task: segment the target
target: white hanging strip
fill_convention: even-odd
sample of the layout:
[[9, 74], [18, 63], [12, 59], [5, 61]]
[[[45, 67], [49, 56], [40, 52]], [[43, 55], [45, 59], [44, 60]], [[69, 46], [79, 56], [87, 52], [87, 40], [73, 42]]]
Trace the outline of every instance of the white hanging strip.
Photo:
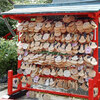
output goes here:
[[94, 31], [94, 40], [96, 40], [96, 28]]
[[20, 31], [19, 33], [19, 37], [20, 39], [22, 35]]

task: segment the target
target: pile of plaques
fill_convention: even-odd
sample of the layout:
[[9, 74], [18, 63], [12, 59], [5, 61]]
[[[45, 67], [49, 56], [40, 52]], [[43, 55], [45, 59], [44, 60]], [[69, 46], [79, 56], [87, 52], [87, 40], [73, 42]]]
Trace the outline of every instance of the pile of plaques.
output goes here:
[[48, 17], [42, 16], [34, 18], [36, 20], [32, 21], [24, 21], [18, 25], [17, 29], [20, 34], [20, 36], [19, 34], [20, 40], [18, 44], [18, 51], [17, 49], [18, 55], [18, 61], [22, 61], [20, 69], [17, 70], [19, 74], [24, 74], [21, 78], [21, 82], [30, 84], [31, 85], [38, 85], [49, 86], [52, 88], [69, 89], [73, 89], [77, 90], [80, 86], [83, 90], [88, 91], [88, 80], [95, 77], [96, 75], [96, 71], [95, 73], [94, 67], [98, 64], [96, 59], [93, 56], [94, 51], [97, 47], [97, 43], [93, 42], [94, 36], [93, 32], [97, 27], [97, 26], [93, 20], [89, 19], [83, 19], [79, 20], [77, 16], [66, 15], [62, 17], [59, 16], [60, 18], [56, 20], [55, 17], [53, 20], [53, 15], [51, 19]]

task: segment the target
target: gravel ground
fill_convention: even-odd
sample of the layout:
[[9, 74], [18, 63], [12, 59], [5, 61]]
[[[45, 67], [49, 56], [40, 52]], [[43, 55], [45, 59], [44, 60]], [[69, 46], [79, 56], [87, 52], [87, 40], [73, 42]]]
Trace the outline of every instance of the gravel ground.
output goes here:
[[[85, 99], [81, 99], [72, 97], [60, 96], [48, 94], [46, 95], [49, 96], [48, 100], [87, 100]], [[23, 97], [16, 100], [22, 100], [24, 99], [25, 100], [44, 100], [44, 99], [40, 97], [36, 98], [28, 98], [25, 96], [24, 95]], [[45, 100], [47, 100], [46, 98]]]
[[[87, 100], [85, 99], [80, 99], [72, 97], [61, 96], [48, 94], [44, 94], [50, 97], [51, 98], [47, 100]], [[37, 97], [39, 98], [28, 98], [25, 96], [24, 96], [20, 98], [15, 100], [44, 100], [38, 95]], [[2, 91], [0, 91], [0, 100], [2, 98], [6, 98], [7, 96], [7, 89], [6, 89]]]
[[[46, 94], [48, 95], [50, 99], [47, 100], [87, 100], [85, 99], [81, 99], [72, 97], [60, 96], [56, 95]], [[44, 100], [44, 99], [40, 97], [36, 98], [28, 98], [25, 96], [22, 97], [15, 100]], [[7, 93], [7, 89], [6, 89], [2, 91], [0, 91], [0, 100], [2, 98], [6, 98], [8, 96]]]
[[[46, 95], [50, 98], [47, 100], [87, 100], [85, 99], [80, 99], [72, 97], [61, 96], [49, 94], [44, 94], [45, 95]], [[1, 84], [0, 82], [0, 99], [3, 98], [7, 98], [8, 97], [7, 92], [7, 83], [3, 83]], [[15, 100], [24, 100], [22, 99], [27, 100], [43, 100], [45, 99], [41, 98], [41, 94], [43, 96], [43, 93], [38, 94], [40, 93], [35, 94], [37, 95], [36, 98], [27, 98], [27, 96], [24, 96], [18, 99]], [[88, 92], [84, 91], [83, 90], [79, 88], [76, 92], [74, 89], [70, 89], [66, 92], [71, 93], [79, 94], [88, 95]], [[34, 87], [34, 86], [33, 85], [33, 87]], [[36, 88], [36, 87], [35, 86], [35, 88]], [[58, 91], [59, 91], [59, 90], [58, 89]]]
[[7, 83], [0, 83], [0, 91], [4, 91], [2, 90], [7, 89], [8, 85], [7, 87]]

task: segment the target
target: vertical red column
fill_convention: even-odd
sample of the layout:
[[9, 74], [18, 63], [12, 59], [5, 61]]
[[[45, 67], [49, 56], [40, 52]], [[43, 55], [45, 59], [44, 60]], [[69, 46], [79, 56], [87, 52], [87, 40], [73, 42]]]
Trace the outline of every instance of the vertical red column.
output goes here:
[[98, 90], [99, 88], [98, 95], [99, 100], [100, 98], [100, 74], [99, 72], [98, 83]]
[[90, 79], [89, 82], [89, 89], [88, 93], [89, 97], [88, 100], [94, 100], [93, 97], [93, 87], [94, 83], [93, 79]]
[[[21, 81], [18, 85], [18, 90], [21, 90], [22, 88], [22, 83]], [[19, 78], [20, 81], [21, 76], [17, 77]]]
[[13, 72], [14, 71], [10, 70], [8, 72], [8, 95], [11, 95], [12, 94], [13, 84]]
[[[97, 43], [97, 47], [94, 51], [94, 55], [93, 55], [97, 60], [97, 62], [99, 62], [98, 58], [99, 60], [98, 56], [98, 25], [99, 21], [98, 17], [98, 13], [95, 13], [95, 17], [94, 20], [97, 26], [97, 27], [94, 32], [94, 42], [96, 42]], [[94, 65], [94, 69], [96, 72], [95, 82], [97, 82], [98, 78], [98, 63], [95, 67]]]
[[[99, 87], [99, 83], [98, 85], [99, 81], [98, 83], [99, 75], [98, 69], [99, 67], [99, 59], [98, 52], [99, 54], [98, 50], [98, 38], [99, 34], [98, 36], [99, 32], [98, 30], [99, 26], [99, 20], [98, 13], [96, 13], [95, 16], [94, 20], [97, 26], [97, 27], [94, 34], [94, 42], [96, 42], [97, 43], [97, 47], [94, 51], [94, 56], [97, 60], [98, 63], [95, 67], [94, 65], [94, 69], [96, 72], [96, 77], [94, 79], [94, 84], [98, 87]], [[95, 100], [99, 100], [99, 93], [96, 98], [93, 99]], [[93, 85], [93, 87], [94, 87], [94, 86]]]
[[[96, 72], [96, 77], [94, 79], [90, 79], [89, 82], [89, 93], [88, 91], [89, 95], [89, 100], [95, 100], [94, 97], [94, 88], [96, 84], [97, 86], [98, 82], [98, 64], [95, 66], [94, 65], [94, 69]], [[94, 51], [94, 55], [93, 53], [94, 58], [96, 58], [98, 63], [98, 14], [99, 13], [95, 13], [94, 18], [95, 24], [96, 22], [97, 27], [94, 31], [94, 37], [93, 42], [96, 42], [97, 43], [97, 47]], [[100, 99], [95, 99], [98, 100]]]
[[20, 68], [22, 61], [18, 60], [18, 68]]

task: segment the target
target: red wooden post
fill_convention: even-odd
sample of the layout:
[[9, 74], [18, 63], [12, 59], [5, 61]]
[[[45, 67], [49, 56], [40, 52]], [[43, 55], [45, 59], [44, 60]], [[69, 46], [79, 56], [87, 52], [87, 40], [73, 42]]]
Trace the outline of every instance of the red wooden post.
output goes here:
[[18, 68], [22, 67], [21, 66], [22, 61], [18, 60]]
[[88, 93], [89, 97], [88, 100], [93, 100], [93, 87], [94, 83], [93, 79], [90, 79], [89, 82], [89, 88]]
[[[94, 86], [97, 85], [98, 85], [98, 65], [96, 65], [95, 67], [94, 65], [94, 69], [96, 72], [96, 77], [94, 79], [90, 79], [89, 82], [89, 100], [99, 100], [99, 98], [98, 97], [94, 98]], [[97, 27], [94, 32], [94, 42], [96, 42], [97, 43], [97, 47], [98, 45], [98, 27]], [[93, 55], [97, 60], [98, 63], [98, 47], [94, 50], [94, 55]], [[98, 13], [95, 13], [94, 18], [94, 20], [97, 26], [98, 26]]]
[[13, 84], [13, 72], [14, 71], [10, 70], [8, 72], [8, 95], [11, 95], [12, 94]]
[[99, 88], [98, 95], [99, 100], [100, 98], [100, 73], [99, 71], [98, 83], [98, 90]]
[[[18, 90], [20, 91], [22, 88], [22, 83], [21, 81], [18, 85]], [[17, 78], [19, 78], [20, 81], [21, 75]]]
[[[98, 13], [95, 13], [95, 17], [94, 20], [97, 26], [97, 27], [94, 32], [94, 42], [96, 42], [97, 43], [97, 47], [94, 51], [94, 56], [97, 60], [97, 62], [99, 62], [98, 58], [98, 24], [99, 22], [98, 17]], [[96, 83], [98, 79], [98, 65], [99, 67], [98, 63], [95, 67], [94, 65], [94, 69], [96, 72], [96, 77], [94, 78]]]

